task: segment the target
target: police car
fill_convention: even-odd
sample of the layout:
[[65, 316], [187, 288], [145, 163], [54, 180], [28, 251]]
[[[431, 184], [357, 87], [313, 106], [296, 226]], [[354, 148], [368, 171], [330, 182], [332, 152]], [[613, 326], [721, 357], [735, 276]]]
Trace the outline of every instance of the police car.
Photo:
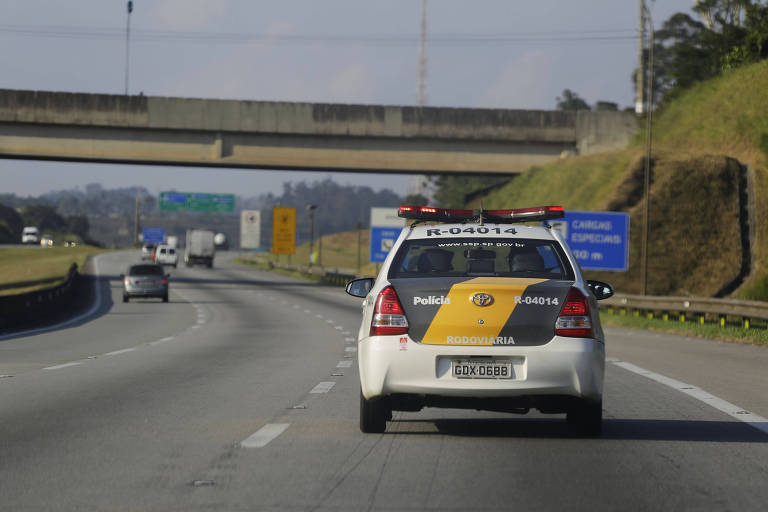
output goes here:
[[[360, 385], [360, 428], [364, 433], [383, 432], [394, 411], [418, 411], [425, 407], [459, 408], [524, 413], [534, 408], [543, 413], [566, 413], [568, 423], [578, 434], [593, 435], [600, 434], [605, 360], [604, 334], [599, 321], [597, 300], [612, 296], [614, 290], [606, 283], [585, 280], [567, 243], [545, 221], [565, 216], [563, 208], [556, 206], [503, 210], [464, 210], [401, 206], [398, 215], [414, 221], [401, 232], [376, 279], [358, 279], [347, 283], [346, 292], [364, 298], [362, 323], [358, 337]], [[516, 224], [544, 220], [544, 226]]]

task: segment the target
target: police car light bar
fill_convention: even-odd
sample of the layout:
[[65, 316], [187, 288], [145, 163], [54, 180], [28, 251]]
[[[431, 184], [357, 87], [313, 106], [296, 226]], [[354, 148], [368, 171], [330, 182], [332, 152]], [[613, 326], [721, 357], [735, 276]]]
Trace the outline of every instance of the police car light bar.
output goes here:
[[446, 209], [427, 206], [401, 206], [398, 211], [398, 216], [408, 219], [426, 221], [459, 222], [464, 222], [470, 220], [481, 220], [500, 223], [525, 222], [531, 222], [562, 218], [565, 214], [564, 208], [560, 206], [546, 206], [516, 209], [490, 210]]

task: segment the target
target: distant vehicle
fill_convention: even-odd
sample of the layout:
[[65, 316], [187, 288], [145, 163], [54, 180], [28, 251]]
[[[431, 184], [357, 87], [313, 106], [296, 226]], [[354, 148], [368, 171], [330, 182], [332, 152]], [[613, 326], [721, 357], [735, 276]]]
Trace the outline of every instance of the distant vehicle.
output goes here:
[[46, 234], [41, 237], [40, 241], [40, 245], [43, 247], [53, 247], [54, 245], [54, 241], [52, 236], [47, 234]]
[[228, 249], [229, 245], [228, 239], [225, 233], [220, 232], [215, 234], [214, 239], [215, 248], [224, 250]]
[[186, 235], [186, 247], [184, 259], [186, 265], [191, 266], [197, 264], [201, 264], [211, 268], [213, 263], [215, 252], [214, 234], [213, 231], [200, 229], [189, 229]]
[[178, 237], [176, 236], [168, 236], [166, 240], [166, 244], [170, 247], [174, 248], [178, 248]]
[[39, 244], [39, 232], [37, 227], [29, 227], [24, 227], [23, 230], [21, 240], [22, 244]]
[[161, 298], [163, 302], [168, 302], [168, 294], [169, 288], [168, 283], [169, 275], [164, 273], [163, 266], [156, 264], [138, 264], [130, 266], [125, 274], [121, 274], [124, 288], [123, 297], [123, 302], [128, 302], [131, 297], [152, 297]]
[[64, 246], [67, 247], [76, 247], [80, 244], [77, 241], [73, 240], [67, 240], [64, 242]]
[[178, 263], [178, 256], [176, 248], [172, 247], [167, 244], [158, 244], [154, 253], [154, 262], [160, 265], [169, 265], [176, 268]]
[[153, 254], [157, 244], [151, 243], [144, 243], [141, 250], [141, 260], [152, 260]]

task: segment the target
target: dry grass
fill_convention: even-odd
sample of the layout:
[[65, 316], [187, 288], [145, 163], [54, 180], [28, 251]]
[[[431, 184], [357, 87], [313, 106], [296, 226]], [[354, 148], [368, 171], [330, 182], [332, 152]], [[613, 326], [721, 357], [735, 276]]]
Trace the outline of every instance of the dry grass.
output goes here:
[[[0, 283], [7, 284], [53, 278], [59, 278], [64, 279], [71, 264], [76, 262], [80, 268], [89, 256], [105, 251], [97, 248], [86, 246], [79, 246], [74, 248], [60, 247], [46, 248], [32, 247], [0, 249]], [[21, 288], [12, 288], [0, 290], [0, 295], [8, 295], [26, 292], [43, 287], [55, 286], [56, 282]]]

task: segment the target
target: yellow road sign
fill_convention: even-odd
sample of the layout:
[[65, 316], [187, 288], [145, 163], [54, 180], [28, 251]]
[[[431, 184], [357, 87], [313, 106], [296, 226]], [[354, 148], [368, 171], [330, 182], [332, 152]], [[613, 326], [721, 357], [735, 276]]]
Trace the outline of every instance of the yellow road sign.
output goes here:
[[295, 254], [296, 226], [296, 207], [273, 207], [272, 253], [277, 254]]

